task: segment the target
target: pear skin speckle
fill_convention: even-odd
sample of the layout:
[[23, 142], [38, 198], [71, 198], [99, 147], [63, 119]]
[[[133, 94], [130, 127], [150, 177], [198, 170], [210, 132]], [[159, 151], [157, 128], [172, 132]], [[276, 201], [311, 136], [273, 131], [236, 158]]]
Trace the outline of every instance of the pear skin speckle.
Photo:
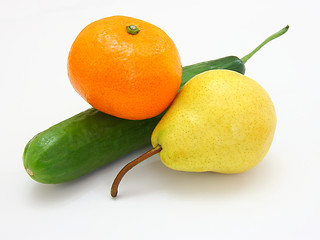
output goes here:
[[153, 146], [161, 145], [160, 159], [168, 167], [176, 170], [194, 172], [210, 171], [224, 173], [238, 173], [243, 172], [254, 167], [265, 157], [272, 143], [276, 127], [276, 113], [272, 100], [266, 91], [255, 81], [239, 73], [228, 70], [210, 70], [194, 77], [182, 88], [169, 109], [154, 130], [151, 140]]

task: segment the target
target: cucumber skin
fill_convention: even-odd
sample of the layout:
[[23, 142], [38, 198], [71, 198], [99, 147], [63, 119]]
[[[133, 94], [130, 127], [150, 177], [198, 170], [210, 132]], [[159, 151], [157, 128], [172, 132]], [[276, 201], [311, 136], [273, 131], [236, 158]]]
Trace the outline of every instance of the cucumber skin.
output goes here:
[[60, 183], [69, 181], [75, 179], [133, 151], [147, 145], [150, 141], [150, 137], [154, 128], [161, 118], [160, 115], [154, 118], [150, 119], [134, 121], [117, 118], [103, 113], [93, 108], [91, 108], [55, 125], [40, 133], [30, 140], [25, 149], [23, 158], [25, 169], [30, 169], [33, 173], [32, 178], [38, 182], [47, 183]]
[[[23, 157], [24, 168], [30, 173], [30, 169], [34, 175], [28, 175], [38, 182], [49, 184], [54, 184], [66, 182], [76, 179], [129, 153], [150, 144], [150, 140], [153, 130], [164, 114], [163, 113], [153, 118], [142, 120], [131, 120], [121, 119], [101, 112], [93, 108], [89, 109], [61, 122], [34, 136], [27, 144], [24, 150]], [[194, 76], [202, 72], [214, 69], [229, 69], [244, 74], [245, 68], [243, 63], [239, 58], [232, 56], [227, 57], [200, 63], [184, 67], [182, 76], [181, 87]]]
[[186, 82], [196, 75], [205, 71], [217, 69], [223, 69], [232, 70], [240, 73], [243, 74], [245, 73], [245, 66], [241, 59], [235, 56], [228, 56], [221, 58], [217, 59], [199, 63], [183, 67], [182, 80], [180, 88], [181, 89]]

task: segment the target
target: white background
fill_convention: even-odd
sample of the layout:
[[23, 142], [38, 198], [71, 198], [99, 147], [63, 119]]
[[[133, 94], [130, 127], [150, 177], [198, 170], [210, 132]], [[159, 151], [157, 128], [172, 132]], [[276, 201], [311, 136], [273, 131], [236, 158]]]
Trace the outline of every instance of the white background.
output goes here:
[[[1, 127], [0, 158], [1, 163], [0, 186], [0, 235], [2, 239], [238, 239], [320, 239], [320, 174], [319, 125], [320, 119], [319, 74], [320, 56], [319, 13], [320, 5], [318, 0], [292, 1], [271, 0], [259, 1], [250, 0], [234, 1], [103, 1], [58, 0], [54, 1], [19, 0], [0, 0], [0, 79]], [[119, 198], [113, 200], [108, 193], [113, 179], [122, 166], [149, 148], [142, 149], [76, 181], [58, 185], [46, 185], [35, 182], [25, 172], [22, 162], [22, 153], [26, 142], [37, 133], [73, 115], [90, 107], [73, 89], [67, 77], [66, 64], [69, 49], [77, 34], [90, 22], [110, 15], [124, 15], [139, 18], [161, 27], [176, 43], [184, 65], [231, 55], [242, 57], [249, 52], [268, 36], [289, 24], [291, 28], [285, 35], [270, 43], [248, 61], [246, 75], [257, 81], [268, 91], [274, 102], [277, 111], [278, 123], [274, 142], [266, 158], [255, 168], [245, 173], [236, 175], [224, 175], [213, 173], [187, 173], [174, 171], [163, 166], [158, 156], [153, 157], [128, 173], [120, 186]]]

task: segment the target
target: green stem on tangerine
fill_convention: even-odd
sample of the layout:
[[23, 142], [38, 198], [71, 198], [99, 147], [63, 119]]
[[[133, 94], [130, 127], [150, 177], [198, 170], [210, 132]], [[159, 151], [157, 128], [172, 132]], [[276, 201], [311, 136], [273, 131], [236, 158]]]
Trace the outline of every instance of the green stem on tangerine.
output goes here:
[[134, 25], [130, 25], [126, 27], [126, 29], [128, 33], [134, 35], [138, 34], [140, 30]]
[[118, 187], [122, 179], [127, 172], [135, 166], [148, 158], [158, 153], [162, 150], [162, 146], [158, 145], [157, 146], [148, 151], [134, 160], [128, 163], [127, 165], [122, 168], [114, 180], [114, 181], [111, 188], [111, 195], [112, 197], [116, 197], [118, 192]]
[[289, 25], [286, 26], [286, 27], [277, 32], [270, 36], [265, 40], [256, 48], [251, 52], [245, 56], [241, 59], [243, 63], [246, 63], [248, 59], [249, 59], [258, 51], [265, 45], [272, 40], [277, 38], [284, 34], [284, 33], [288, 31], [289, 27]]

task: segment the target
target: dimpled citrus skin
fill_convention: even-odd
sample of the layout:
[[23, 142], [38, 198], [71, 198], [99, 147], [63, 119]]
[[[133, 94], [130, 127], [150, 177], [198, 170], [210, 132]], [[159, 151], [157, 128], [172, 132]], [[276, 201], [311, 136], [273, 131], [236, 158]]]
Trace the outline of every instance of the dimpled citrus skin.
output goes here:
[[163, 163], [170, 168], [177, 170], [195, 172], [210, 171], [224, 173], [238, 173], [243, 172], [257, 165], [267, 153], [272, 143], [276, 126], [276, 115], [273, 103], [268, 94], [257, 82], [241, 74], [227, 70], [211, 70], [198, 75], [193, 78], [183, 87], [166, 113], [156, 127], [152, 135], [152, 146], [161, 145], [160, 157]]
[[[164, 111], [173, 100], [180, 86], [182, 73], [182, 69], [180, 57], [177, 49], [174, 43], [163, 30], [151, 24], [144, 21], [129, 17], [121, 16], [112, 16], [94, 22], [85, 27], [76, 38], [70, 50], [68, 60], [68, 75], [71, 83], [77, 92], [90, 104], [95, 108], [106, 113], [117, 117], [134, 120], [154, 117]], [[129, 34], [125, 28], [130, 25], [135, 25], [140, 31], [135, 35]]]

